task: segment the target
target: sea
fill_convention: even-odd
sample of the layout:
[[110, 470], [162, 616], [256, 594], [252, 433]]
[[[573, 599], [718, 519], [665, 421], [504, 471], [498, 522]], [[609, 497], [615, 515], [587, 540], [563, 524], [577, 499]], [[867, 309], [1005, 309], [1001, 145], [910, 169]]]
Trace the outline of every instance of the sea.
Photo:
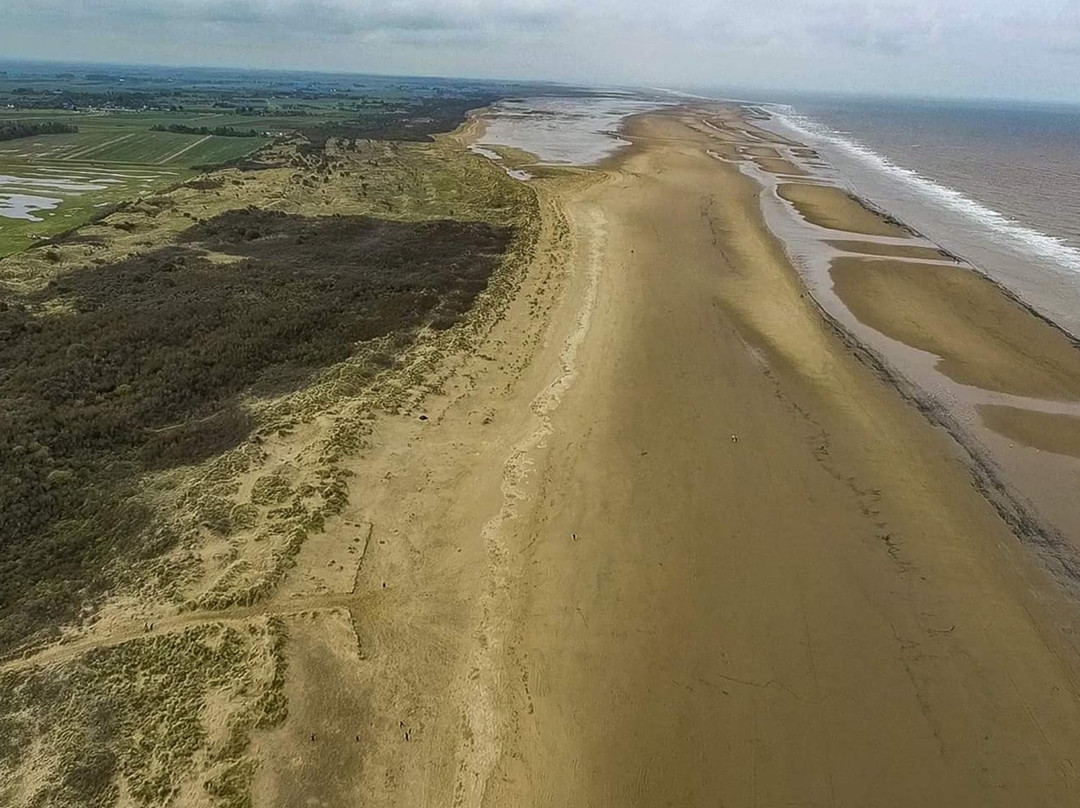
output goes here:
[[882, 207], [954, 254], [961, 256], [1072, 333], [1080, 336], [1080, 106], [998, 102], [906, 100], [808, 96], [777, 99], [761, 106], [772, 116], [766, 127], [811, 145], [824, 159], [813, 171], [833, 177], [861, 196]]

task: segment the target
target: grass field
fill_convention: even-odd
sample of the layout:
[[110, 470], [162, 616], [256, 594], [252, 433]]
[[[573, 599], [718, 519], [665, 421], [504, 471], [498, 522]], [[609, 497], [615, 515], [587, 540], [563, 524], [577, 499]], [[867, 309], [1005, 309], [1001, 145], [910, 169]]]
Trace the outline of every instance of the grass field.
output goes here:
[[79, 226], [109, 206], [182, 181], [192, 175], [197, 167], [219, 164], [240, 158], [271, 141], [270, 137], [225, 137], [149, 131], [154, 125], [223, 126], [271, 131], [280, 121], [204, 112], [187, 114], [114, 112], [110, 113], [76, 113], [47, 110], [0, 110], [0, 120], [41, 121], [62, 121], [79, 127], [78, 133], [29, 137], [0, 143], [0, 257], [24, 249], [39, 239]]

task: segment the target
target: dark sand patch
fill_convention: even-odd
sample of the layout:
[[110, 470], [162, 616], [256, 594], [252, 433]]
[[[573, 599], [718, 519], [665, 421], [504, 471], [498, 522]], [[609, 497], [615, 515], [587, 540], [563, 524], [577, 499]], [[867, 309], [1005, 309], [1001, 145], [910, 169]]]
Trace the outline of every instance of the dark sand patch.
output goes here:
[[745, 159], [738, 149], [733, 144], [725, 142], [721, 143], [713, 142], [710, 146], [709, 150], [715, 154], [727, 160], [739, 162]]
[[743, 153], [749, 156], [754, 157], [776, 158], [780, 156], [776, 148], [760, 146], [749, 146], [742, 149]]
[[831, 246], [843, 251], [875, 256], [928, 260], [946, 260], [952, 258], [947, 252], [935, 247], [916, 245], [900, 245], [854, 240], [845, 240], [839, 239], [825, 241]]
[[1061, 400], [1080, 400], [1080, 351], [1065, 334], [1027, 310], [986, 278], [966, 268], [904, 262], [900, 260], [844, 257], [833, 260], [831, 271], [835, 292], [860, 321], [898, 341], [939, 356], [938, 370], [958, 382], [1010, 394]]
[[900, 237], [910, 236], [910, 232], [897, 222], [867, 207], [859, 200], [842, 188], [801, 183], [785, 183], [778, 186], [777, 191], [780, 197], [792, 203], [803, 218], [811, 223], [825, 228], [869, 235]]
[[995, 432], [1011, 440], [1029, 447], [1058, 454], [1080, 458], [1080, 417], [1063, 414], [1047, 413], [999, 405], [984, 405], [979, 408], [979, 413], [985, 425]]
[[760, 157], [754, 158], [754, 162], [761, 168], [766, 171], [775, 174], [784, 174], [788, 175], [801, 176], [805, 174], [803, 170], [793, 163], [785, 159], [779, 158], [767, 158]]

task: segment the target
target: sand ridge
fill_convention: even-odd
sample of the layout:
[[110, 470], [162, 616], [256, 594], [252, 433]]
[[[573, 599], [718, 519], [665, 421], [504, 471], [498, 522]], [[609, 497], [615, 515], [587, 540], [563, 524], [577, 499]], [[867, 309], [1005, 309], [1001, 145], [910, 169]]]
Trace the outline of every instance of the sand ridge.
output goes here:
[[950, 256], [938, 247], [906, 244], [899, 244], [857, 240], [829, 239], [825, 243], [843, 252], [865, 255], [935, 261], [949, 260]]
[[1080, 417], [1068, 414], [1048, 413], [1000, 405], [984, 405], [979, 408], [980, 416], [989, 428], [1000, 434], [1025, 446], [1049, 452], [1080, 458]]

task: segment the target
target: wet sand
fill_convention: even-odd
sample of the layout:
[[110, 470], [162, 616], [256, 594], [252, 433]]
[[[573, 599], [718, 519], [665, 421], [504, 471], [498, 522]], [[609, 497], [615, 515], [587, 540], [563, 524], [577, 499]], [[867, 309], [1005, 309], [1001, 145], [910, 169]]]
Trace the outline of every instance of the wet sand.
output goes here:
[[902, 237], [910, 235], [908, 231], [866, 207], [845, 190], [837, 187], [795, 183], [784, 183], [777, 187], [778, 194], [793, 205], [808, 222], [826, 228], [875, 236]]
[[535, 181], [546, 219], [535, 267], [486, 350], [469, 365], [468, 387], [448, 395], [422, 429], [412, 422], [357, 468], [360, 517], [376, 526], [360, 577], [364, 760], [351, 793], [369, 805], [544, 806], [720, 805], [1067, 806], [1076, 804], [1080, 724], [1076, 605], [972, 483], [966, 456], [945, 432], [932, 425], [820, 311], [762, 218], [757, 181], [708, 153], [716, 148], [696, 111], [639, 116], [627, 134], [635, 143], [598, 173]]
[[967, 267], [911, 263], [898, 260], [844, 257], [833, 261], [831, 273], [837, 295], [860, 321], [903, 343], [939, 356], [938, 369], [955, 381], [988, 390], [1022, 396], [1061, 400], [1080, 400], [1080, 352], [1062, 332], [1034, 316], [988, 280]]
[[995, 405], [985, 405], [978, 408], [980, 416], [988, 427], [1003, 436], [1030, 448], [1080, 458], [1080, 417], [1073, 415], [1039, 412], [1014, 407]]
[[740, 151], [752, 157], [775, 158], [779, 157], [779, 153], [776, 148], [759, 146], [749, 146], [744, 148]]
[[948, 257], [939, 248], [916, 245], [884, 243], [879, 242], [837, 239], [828, 239], [823, 242], [841, 251], [884, 257], [905, 258], [920, 260], [934, 260], [939, 261]]
[[799, 176], [806, 175], [804, 171], [789, 160], [777, 158], [757, 157], [753, 161], [761, 168], [766, 171], [776, 174]]

